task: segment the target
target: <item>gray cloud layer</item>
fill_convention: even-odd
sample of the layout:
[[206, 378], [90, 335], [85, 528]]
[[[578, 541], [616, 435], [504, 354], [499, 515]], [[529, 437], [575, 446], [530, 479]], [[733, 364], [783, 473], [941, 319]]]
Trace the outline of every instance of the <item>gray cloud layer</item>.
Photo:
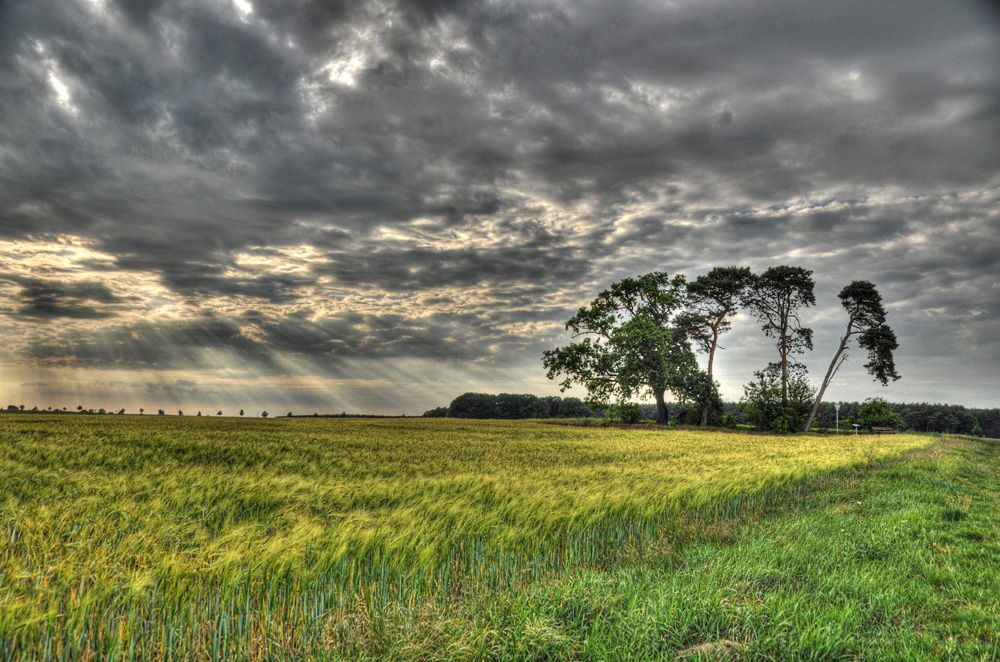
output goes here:
[[[3, 357], [8, 366], [184, 370], [194, 379], [211, 379], [205, 351], [266, 376], [309, 370], [319, 377], [349, 378], [347, 365], [365, 374], [416, 373], [445, 391], [538, 389], [541, 350], [566, 341], [560, 322], [612, 280], [652, 269], [696, 275], [718, 265], [800, 264], [816, 271], [820, 304], [813, 315], [818, 349], [807, 361], [817, 374], [840, 327], [835, 293], [853, 278], [877, 282], [900, 336], [902, 381], [884, 394], [896, 399], [954, 400], [996, 406], [1000, 283], [1000, 20], [989, 4], [973, 2], [626, 2], [320, 2], [155, 0], [0, 3], [0, 241], [17, 253], [0, 270], [0, 309], [10, 343]], [[770, 352], [749, 322], [736, 326], [723, 390], [732, 399]], [[41, 265], [36, 248], [68, 239], [87, 249], [65, 254], [62, 266]], [[858, 366], [834, 398], [875, 393]], [[412, 412], [440, 403], [413, 398], [395, 408]], [[985, 374], [986, 383], [960, 383], [962, 374]], [[503, 373], [503, 384], [482, 376]]]

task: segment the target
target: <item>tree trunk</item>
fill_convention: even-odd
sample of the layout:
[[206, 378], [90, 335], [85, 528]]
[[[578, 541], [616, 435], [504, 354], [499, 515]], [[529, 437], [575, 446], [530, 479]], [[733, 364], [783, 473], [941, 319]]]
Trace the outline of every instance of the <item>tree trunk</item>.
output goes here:
[[657, 407], [657, 415], [656, 424], [661, 425], [667, 425], [668, 421], [668, 410], [664, 398], [664, 391], [656, 389], [653, 389]]
[[[720, 324], [724, 319], [725, 315], [721, 315], [712, 327], [713, 336], [708, 359], [707, 374], [711, 377], [713, 373], [714, 356], [716, 351], [719, 333], [718, 329]], [[708, 408], [703, 402], [702, 407], [702, 414], [700, 423], [700, 427], [706, 427], [708, 420]]]
[[713, 336], [708, 359], [707, 374], [712, 375], [713, 374], [714, 354], [715, 356], [718, 339], [718, 327], [719, 323], [717, 320], [716, 325], [712, 326]]
[[788, 402], [787, 397], [787, 373], [788, 369], [787, 352], [786, 327], [782, 329], [782, 335], [780, 351], [781, 355], [781, 382], [782, 408], [787, 407]]
[[842, 339], [839, 347], [829, 367], [804, 428], [804, 432], [809, 432], [825, 392], [837, 369], [837, 363], [839, 358], [845, 349], [852, 333], [853, 317], [850, 317], [845, 335]]

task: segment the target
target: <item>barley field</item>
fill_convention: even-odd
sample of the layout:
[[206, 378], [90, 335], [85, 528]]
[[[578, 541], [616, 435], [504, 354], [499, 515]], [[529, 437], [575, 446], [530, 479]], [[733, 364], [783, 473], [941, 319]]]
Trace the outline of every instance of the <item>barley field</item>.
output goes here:
[[561, 426], [542, 423], [429, 419], [253, 419], [9, 414], [0, 417], [0, 660], [132, 660], [339, 659], [346, 641], [359, 638], [358, 622], [375, 618], [413, 619], [474, 597], [509, 591], [570, 570], [606, 566], [658, 539], [681, 519], [746, 514], [812, 476], [860, 465], [927, 445], [926, 436], [768, 436], [719, 432], [631, 430]]

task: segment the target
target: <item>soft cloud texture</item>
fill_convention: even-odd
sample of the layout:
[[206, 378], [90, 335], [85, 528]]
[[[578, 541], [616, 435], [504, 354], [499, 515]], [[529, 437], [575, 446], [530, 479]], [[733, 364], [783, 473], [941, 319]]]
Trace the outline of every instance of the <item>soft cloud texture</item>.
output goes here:
[[[43, 405], [217, 410], [421, 412], [468, 390], [554, 393], [541, 368], [540, 352], [569, 341], [561, 323], [615, 279], [656, 269], [696, 276], [715, 266], [796, 264], [815, 271], [818, 305], [805, 316], [816, 331], [816, 351], [804, 358], [816, 378], [823, 373], [844, 324], [835, 293], [854, 278], [873, 280], [882, 293], [901, 344], [896, 361], [904, 379], [883, 390], [864, 373], [859, 351], [839, 375], [827, 399], [930, 400], [996, 407], [1000, 376], [1000, 19], [987, 2], [888, 2], [388, 2], [149, 0], [35, 0], [0, 4], [0, 329], [0, 386], [9, 399]], [[724, 342], [717, 372], [728, 400], [775, 354], [752, 320], [742, 317]]]

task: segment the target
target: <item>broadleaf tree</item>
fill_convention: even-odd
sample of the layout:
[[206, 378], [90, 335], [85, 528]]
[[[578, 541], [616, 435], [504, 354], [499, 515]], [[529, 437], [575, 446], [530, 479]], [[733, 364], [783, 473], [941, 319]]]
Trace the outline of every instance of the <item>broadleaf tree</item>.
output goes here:
[[657, 404], [657, 423], [666, 424], [669, 417], [664, 396], [668, 390], [683, 399], [690, 397], [687, 389], [692, 382], [691, 372], [698, 370], [687, 337], [672, 326], [674, 313], [683, 308], [685, 279], [679, 275], [671, 278], [664, 272], [653, 272], [616, 282], [566, 322], [566, 329], [572, 331], [578, 341], [543, 353], [543, 363], [550, 379], [562, 378], [560, 385], [563, 392], [574, 384], [585, 386], [590, 402], [607, 404], [615, 400], [626, 401], [633, 397], [651, 395]]
[[858, 412], [858, 419], [861, 426], [866, 429], [870, 429], [874, 427], [888, 427], [899, 430], [905, 427], [905, 421], [900, 415], [891, 409], [884, 399], [880, 398], [868, 398], [860, 408]]
[[[687, 298], [688, 310], [677, 318], [677, 326], [683, 328], [698, 348], [707, 354], [707, 375], [712, 377], [716, 352], [719, 347], [719, 336], [731, 329], [731, 319], [743, 304], [748, 290], [755, 280], [749, 267], [715, 267], [708, 273], [698, 277], [687, 285]], [[700, 427], [707, 426], [710, 407], [702, 406]]]
[[749, 424], [758, 430], [780, 433], [787, 433], [800, 430], [807, 417], [816, 392], [807, 379], [805, 368], [802, 364], [796, 362], [789, 365], [787, 377], [786, 390], [782, 394], [781, 373], [781, 364], [772, 362], [765, 370], [755, 372], [755, 380], [744, 386], [744, 395], [739, 404]]
[[759, 276], [755, 278], [747, 299], [748, 306], [762, 324], [762, 329], [766, 336], [777, 339], [780, 360], [778, 364], [780, 368], [781, 399], [783, 407], [788, 404], [789, 369], [795, 362], [793, 357], [813, 348], [811, 329], [802, 326], [799, 316], [800, 308], [815, 305], [814, 282], [811, 276], [812, 272], [803, 268], [783, 265], [769, 268]]
[[873, 283], [859, 279], [849, 284], [838, 295], [848, 315], [846, 331], [827, 371], [804, 429], [809, 432], [827, 387], [840, 367], [849, 356], [846, 352], [853, 336], [858, 335], [858, 344], [868, 351], [869, 362], [864, 366], [874, 378], [884, 386], [888, 385], [889, 380], [897, 381], [900, 377], [896, 371], [892, 352], [899, 347], [894, 331], [886, 324], [886, 312], [882, 304], [882, 298]]

